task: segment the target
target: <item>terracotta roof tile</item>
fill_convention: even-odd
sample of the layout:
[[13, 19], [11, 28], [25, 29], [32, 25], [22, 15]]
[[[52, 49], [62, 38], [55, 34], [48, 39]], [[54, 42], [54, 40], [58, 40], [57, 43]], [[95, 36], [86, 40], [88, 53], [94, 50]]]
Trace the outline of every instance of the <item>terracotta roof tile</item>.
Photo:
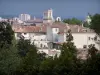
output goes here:
[[15, 28], [13, 28], [14, 32], [46, 32], [46, 27], [40, 26], [42, 27], [36, 26], [19, 26]]

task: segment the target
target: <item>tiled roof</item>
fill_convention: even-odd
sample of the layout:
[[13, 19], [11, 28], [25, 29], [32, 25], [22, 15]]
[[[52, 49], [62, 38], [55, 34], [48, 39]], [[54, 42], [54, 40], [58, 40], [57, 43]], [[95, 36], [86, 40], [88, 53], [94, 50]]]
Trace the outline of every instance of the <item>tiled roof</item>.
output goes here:
[[70, 30], [71, 28], [72, 33], [92, 33], [95, 32], [91, 29], [77, 25], [69, 25]]
[[[68, 31], [70, 29], [72, 33], [93, 33], [95, 32], [91, 29], [77, 25], [66, 25], [66, 26], [65, 30]], [[57, 34], [63, 34], [65, 32], [60, 32]]]
[[61, 32], [64, 32], [65, 29], [67, 29], [66, 24], [62, 22], [55, 22], [51, 24], [47, 24], [52, 28], [59, 28], [60, 33]]
[[15, 32], [46, 32], [47, 28], [47, 26], [50, 26], [52, 28], [59, 28], [59, 34], [61, 34], [69, 30], [70, 28], [73, 34], [74, 33], [93, 33], [93, 30], [92, 30], [88, 28], [83, 27], [78, 25], [68, 25], [62, 22], [55, 22], [53, 23], [45, 23], [47, 24], [43, 23], [41, 24], [43, 25], [37, 26], [28, 26], [18, 25], [14, 25], [14, 27], [12, 27]]
[[44, 26], [19, 26], [17, 27], [13, 27], [14, 32], [25, 32], [23, 33], [27, 32], [31, 33], [32, 32], [46, 32], [46, 27]]

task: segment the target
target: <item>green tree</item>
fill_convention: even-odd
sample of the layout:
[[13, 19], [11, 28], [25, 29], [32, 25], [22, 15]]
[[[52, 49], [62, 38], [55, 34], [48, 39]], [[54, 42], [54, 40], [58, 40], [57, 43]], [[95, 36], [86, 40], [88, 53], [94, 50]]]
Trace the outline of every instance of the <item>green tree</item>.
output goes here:
[[14, 46], [12, 46], [8, 49], [4, 49], [0, 50], [0, 75], [13, 75], [17, 69], [17, 68], [19, 65], [21, 60], [18, 54], [17, 48], [13, 45]]
[[40, 63], [45, 60], [45, 55], [47, 54], [43, 53], [36, 52], [38, 51], [35, 45], [34, 46], [34, 42], [33, 44], [29, 42], [31, 41], [28, 40], [20, 39], [18, 43], [18, 47], [17, 45], [18, 49], [19, 53], [20, 51], [21, 58], [22, 60], [19, 67], [18, 68], [16, 72], [18, 74], [30, 75], [34, 75], [32, 74], [37, 75], [39, 71], [39, 69]]
[[91, 44], [92, 45], [89, 45], [88, 53], [88, 57], [92, 57], [91, 58], [95, 57], [98, 51], [95, 47], [95, 46]]
[[26, 55], [30, 49], [31, 47], [31, 46], [30, 42], [31, 44], [30, 40], [26, 40], [22, 38], [20, 38], [17, 43], [17, 46], [18, 52], [20, 55], [21, 56], [26, 56]]
[[12, 29], [10, 24], [5, 22], [0, 22], [0, 75], [10, 75], [15, 74], [13, 73], [17, 70], [16, 69], [20, 62], [20, 58], [19, 58], [16, 46], [16, 40], [14, 38], [14, 33]]
[[90, 27], [92, 29], [99, 35], [100, 35], [100, 14], [94, 14], [96, 15], [92, 16], [92, 19]]
[[86, 22], [84, 22], [83, 25], [84, 27], [88, 27], [89, 29], [90, 25]]
[[74, 18], [70, 19], [64, 19], [63, 22], [66, 23], [74, 25], [81, 25], [82, 23], [82, 21], [77, 19], [78, 18]]
[[5, 46], [6, 47], [10, 47], [8, 46], [12, 44], [12, 41], [14, 37], [14, 33], [12, 29], [10, 24], [6, 22], [0, 22], [0, 48], [3, 48]]
[[75, 48], [73, 41], [72, 43], [73, 37], [71, 33], [71, 30], [69, 30], [66, 36], [67, 39], [65, 40], [68, 42], [62, 44], [64, 45], [61, 45], [61, 53], [57, 61], [59, 63], [55, 64], [54, 69], [54, 73], [58, 75], [72, 75], [73, 73], [74, 67], [76, 66], [75, 63], [77, 59], [76, 57], [77, 53], [77, 51], [76, 46]]

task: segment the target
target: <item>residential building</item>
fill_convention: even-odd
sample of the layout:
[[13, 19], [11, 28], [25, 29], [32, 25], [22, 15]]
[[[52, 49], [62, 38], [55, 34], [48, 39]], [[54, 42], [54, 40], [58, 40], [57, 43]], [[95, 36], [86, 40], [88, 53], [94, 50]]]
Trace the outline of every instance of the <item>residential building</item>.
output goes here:
[[20, 14], [19, 17], [20, 20], [25, 21], [32, 19], [30, 18], [32, 17], [28, 14]]
[[[88, 46], [91, 44], [95, 45], [95, 46], [99, 51], [100, 49], [99, 45], [100, 47], [100, 42], [99, 38], [96, 33], [92, 30], [88, 28], [85, 28], [81, 26], [76, 25], [72, 26], [74, 25], [69, 25], [70, 28], [72, 33], [73, 39], [73, 41], [75, 45], [78, 49], [81, 48], [81, 49], [84, 48], [90, 48]], [[60, 43], [66, 42], [66, 36], [67, 32], [60, 32], [59, 34], [59, 38], [58, 38]], [[98, 37], [98, 38], [97, 39], [97, 37]]]
[[[13, 30], [14, 30], [16, 39], [20, 39], [20, 37], [22, 37], [27, 40], [30, 40], [32, 44], [34, 41], [34, 43], [37, 47], [38, 48], [42, 48], [40, 49], [44, 48], [48, 48], [47, 41], [48, 43], [46, 35], [46, 27], [41, 27], [31, 26], [24, 26], [20, 25], [22, 26], [17, 26], [15, 27], [14, 25]], [[43, 28], [43, 30], [41, 29]]]

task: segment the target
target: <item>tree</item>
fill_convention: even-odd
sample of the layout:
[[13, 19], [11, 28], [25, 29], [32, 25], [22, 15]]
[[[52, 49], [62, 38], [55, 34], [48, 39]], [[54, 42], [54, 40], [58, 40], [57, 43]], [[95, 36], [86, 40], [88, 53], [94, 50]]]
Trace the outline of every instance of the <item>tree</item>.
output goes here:
[[92, 16], [92, 19], [90, 27], [92, 29], [99, 35], [100, 35], [100, 14], [94, 14], [96, 15]]
[[83, 68], [82, 66], [84, 74], [82, 75], [99, 75], [100, 73], [100, 66], [99, 68], [100, 64], [100, 53], [97, 53], [97, 49], [95, 49], [92, 45], [89, 50], [90, 57], [88, 57], [84, 64]]
[[21, 56], [26, 56], [26, 55], [30, 49], [32, 45], [30, 44], [30, 40], [25, 40], [24, 38], [20, 38], [17, 43], [17, 46], [18, 52], [20, 55]]
[[0, 22], [0, 48], [3, 48], [3, 46], [8, 47], [10, 47], [8, 46], [12, 44], [12, 41], [14, 37], [14, 33], [12, 29], [10, 24], [6, 22]]
[[88, 53], [88, 57], [92, 57], [91, 58], [95, 57], [98, 51], [95, 47], [95, 46], [91, 44], [92, 45], [89, 45]]
[[63, 22], [66, 23], [74, 25], [81, 25], [82, 23], [82, 21], [75, 18], [71, 18], [73, 19], [64, 19]]
[[86, 22], [84, 22], [83, 25], [84, 27], [88, 27], [89, 29], [90, 25]]
[[0, 22], [0, 75], [10, 75], [15, 74], [13, 73], [17, 70], [16, 69], [18, 65], [19, 67], [20, 59], [17, 52], [16, 44], [16, 40], [14, 38], [14, 33], [12, 29], [10, 24], [5, 22]]
[[18, 50], [22, 60], [19, 67], [18, 68], [16, 72], [18, 74], [19, 74], [34, 75], [32, 74], [37, 75], [39, 71], [39, 67], [41, 62], [45, 60], [45, 55], [47, 54], [43, 53], [36, 52], [38, 51], [35, 45], [33, 44], [35, 43], [30, 43], [30, 40], [26, 40], [21, 38], [18, 42], [17, 46], [18, 48]]
[[75, 65], [76, 67], [75, 63], [77, 58], [76, 59], [77, 51], [76, 46], [75, 48], [73, 41], [72, 43], [73, 37], [71, 33], [71, 30], [69, 30], [66, 36], [67, 39], [65, 40], [68, 42], [62, 44], [64, 45], [61, 45], [61, 54], [58, 59], [57, 61], [58, 63], [54, 66], [54, 70], [55, 70], [57, 75], [72, 75]]
[[71, 42], [73, 39], [73, 37], [70, 29], [69, 29], [67, 34], [66, 35], [66, 41]]
[[0, 75], [13, 75], [17, 69], [17, 68], [19, 65], [21, 60], [18, 54], [17, 49], [15, 45], [11, 46], [9, 46], [11, 47], [7, 49], [6, 47], [6, 49], [2, 49], [0, 52]]

